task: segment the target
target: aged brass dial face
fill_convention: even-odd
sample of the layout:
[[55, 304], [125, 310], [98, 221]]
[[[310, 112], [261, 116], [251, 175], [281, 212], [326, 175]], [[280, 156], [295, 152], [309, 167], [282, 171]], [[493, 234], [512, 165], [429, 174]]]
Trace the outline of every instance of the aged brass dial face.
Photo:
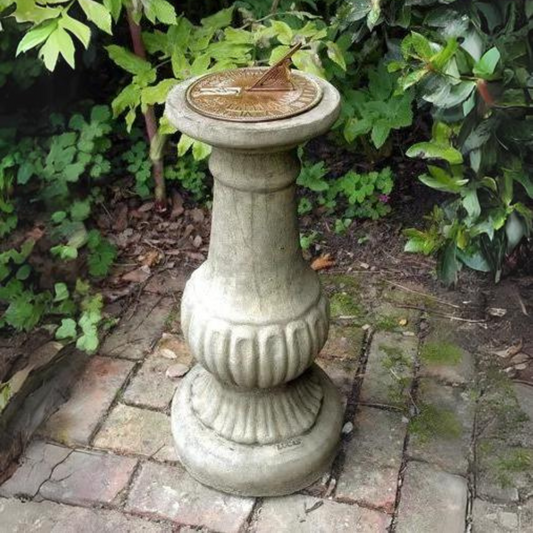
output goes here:
[[298, 72], [292, 71], [286, 73], [287, 78], [283, 79], [283, 72], [263, 67], [248, 67], [209, 74], [199, 79], [189, 87], [186, 97], [189, 106], [202, 115], [217, 119], [241, 122], [256, 122], [277, 120], [293, 116], [309, 110], [319, 103], [322, 96], [322, 90], [316, 82]]

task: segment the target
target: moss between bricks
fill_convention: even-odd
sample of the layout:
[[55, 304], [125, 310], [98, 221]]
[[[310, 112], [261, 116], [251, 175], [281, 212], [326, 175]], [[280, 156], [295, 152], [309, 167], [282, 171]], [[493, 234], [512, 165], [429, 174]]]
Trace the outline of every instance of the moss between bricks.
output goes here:
[[461, 349], [458, 345], [448, 342], [434, 342], [428, 342], [423, 345], [420, 355], [421, 360], [431, 365], [448, 365], [453, 366], [457, 365], [462, 361], [463, 353]]
[[394, 379], [394, 385], [389, 388], [388, 395], [392, 403], [400, 405], [404, 403], [406, 393], [411, 383], [411, 379], [412, 361], [398, 348], [394, 346], [380, 345], [378, 348], [386, 354], [382, 361], [382, 366], [388, 371]]
[[496, 440], [487, 440], [478, 445], [478, 459], [481, 464], [483, 469], [503, 488], [507, 488], [515, 486], [516, 476], [529, 475], [533, 475], [533, 450], [527, 448], [517, 447], [508, 447], [502, 441]]
[[336, 318], [344, 316], [348, 317], [358, 317], [362, 315], [362, 310], [358, 303], [356, 303], [353, 297], [345, 292], [337, 292], [331, 296], [330, 301], [331, 317]]
[[461, 437], [462, 428], [460, 422], [454, 413], [450, 410], [441, 408], [428, 404], [418, 405], [420, 413], [412, 418], [409, 423], [409, 430], [411, 434], [417, 438], [420, 442], [424, 443], [434, 438], [455, 439]]

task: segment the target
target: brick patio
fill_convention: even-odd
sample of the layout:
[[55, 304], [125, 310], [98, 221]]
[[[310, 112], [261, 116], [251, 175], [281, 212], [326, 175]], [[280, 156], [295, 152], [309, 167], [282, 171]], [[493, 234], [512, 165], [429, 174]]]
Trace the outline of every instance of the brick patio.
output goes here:
[[[176, 460], [170, 432], [169, 411], [172, 394], [181, 379], [168, 377], [170, 366], [191, 364], [190, 356], [179, 334], [174, 299], [149, 297], [124, 317], [105, 341], [99, 354], [93, 356], [69, 400], [62, 405], [40, 429], [11, 477], [0, 488], [0, 532], [142, 532], [199, 531], [227, 533], [342, 532], [450, 533], [472, 531], [479, 533], [533, 532], [533, 472], [526, 468], [502, 472], [493, 459], [533, 448], [533, 426], [526, 418], [512, 431], [506, 431], [493, 405], [500, 392], [487, 381], [484, 363], [474, 355], [463, 351], [460, 360], [448, 364], [421, 358], [424, 344], [435, 341], [434, 331], [446, 331], [468, 336], [468, 324], [460, 326], [394, 308], [390, 287], [362, 287], [347, 282], [347, 276], [322, 276], [330, 296], [340, 293], [357, 300], [360, 291], [375, 291], [367, 302], [355, 313], [339, 314], [332, 324], [330, 338], [318, 361], [339, 387], [344, 397], [345, 419], [342, 447], [330, 471], [318, 482], [298, 494], [282, 498], [239, 498], [221, 494], [194, 481]], [[516, 404], [533, 416], [533, 396], [528, 386], [515, 387]], [[420, 322], [425, 320], [429, 335], [420, 335]]]

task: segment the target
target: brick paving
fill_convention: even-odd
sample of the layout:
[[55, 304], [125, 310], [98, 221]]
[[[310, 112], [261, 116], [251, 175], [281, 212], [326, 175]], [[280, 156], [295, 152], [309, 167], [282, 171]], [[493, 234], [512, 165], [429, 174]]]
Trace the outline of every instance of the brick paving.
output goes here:
[[330, 297], [341, 291], [343, 306], [351, 296], [355, 300], [347, 313], [336, 308], [329, 339], [317, 362], [327, 371], [344, 396], [345, 422], [340, 453], [323, 478], [298, 494], [281, 498], [242, 498], [225, 495], [196, 483], [182, 468], [172, 446], [169, 418], [170, 399], [181, 380], [168, 377], [170, 367], [179, 364], [186, 370], [193, 363], [176, 325], [176, 300], [149, 294], [131, 308], [92, 358], [69, 399], [44, 423], [9, 478], [0, 487], [0, 533], [37, 531], [58, 533], [189, 532], [222, 533], [375, 533], [468, 533], [533, 532], [533, 392], [527, 385], [502, 383], [482, 356], [454, 348], [452, 362], [433, 355], [454, 342], [453, 334], [468, 335], [468, 329], [398, 306], [400, 292], [334, 274], [323, 278]]

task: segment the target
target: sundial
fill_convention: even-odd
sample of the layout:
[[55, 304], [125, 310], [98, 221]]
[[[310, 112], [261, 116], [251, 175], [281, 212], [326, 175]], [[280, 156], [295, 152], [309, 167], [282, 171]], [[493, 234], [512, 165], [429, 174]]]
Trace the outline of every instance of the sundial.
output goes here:
[[186, 100], [190, 107], [204, 116], [222, 120], [240, 122], [256, 122], [269, 121], [286, 118], [305, 112], [317, 105], [322, 98], [322, 90], [314, 80], [298, 72], [290, 70], [290, 58], [302, 45], [296, 45], [287, 54], [271, 67], [248, 67], [207, 74], [192, 84], [187, 91]]

